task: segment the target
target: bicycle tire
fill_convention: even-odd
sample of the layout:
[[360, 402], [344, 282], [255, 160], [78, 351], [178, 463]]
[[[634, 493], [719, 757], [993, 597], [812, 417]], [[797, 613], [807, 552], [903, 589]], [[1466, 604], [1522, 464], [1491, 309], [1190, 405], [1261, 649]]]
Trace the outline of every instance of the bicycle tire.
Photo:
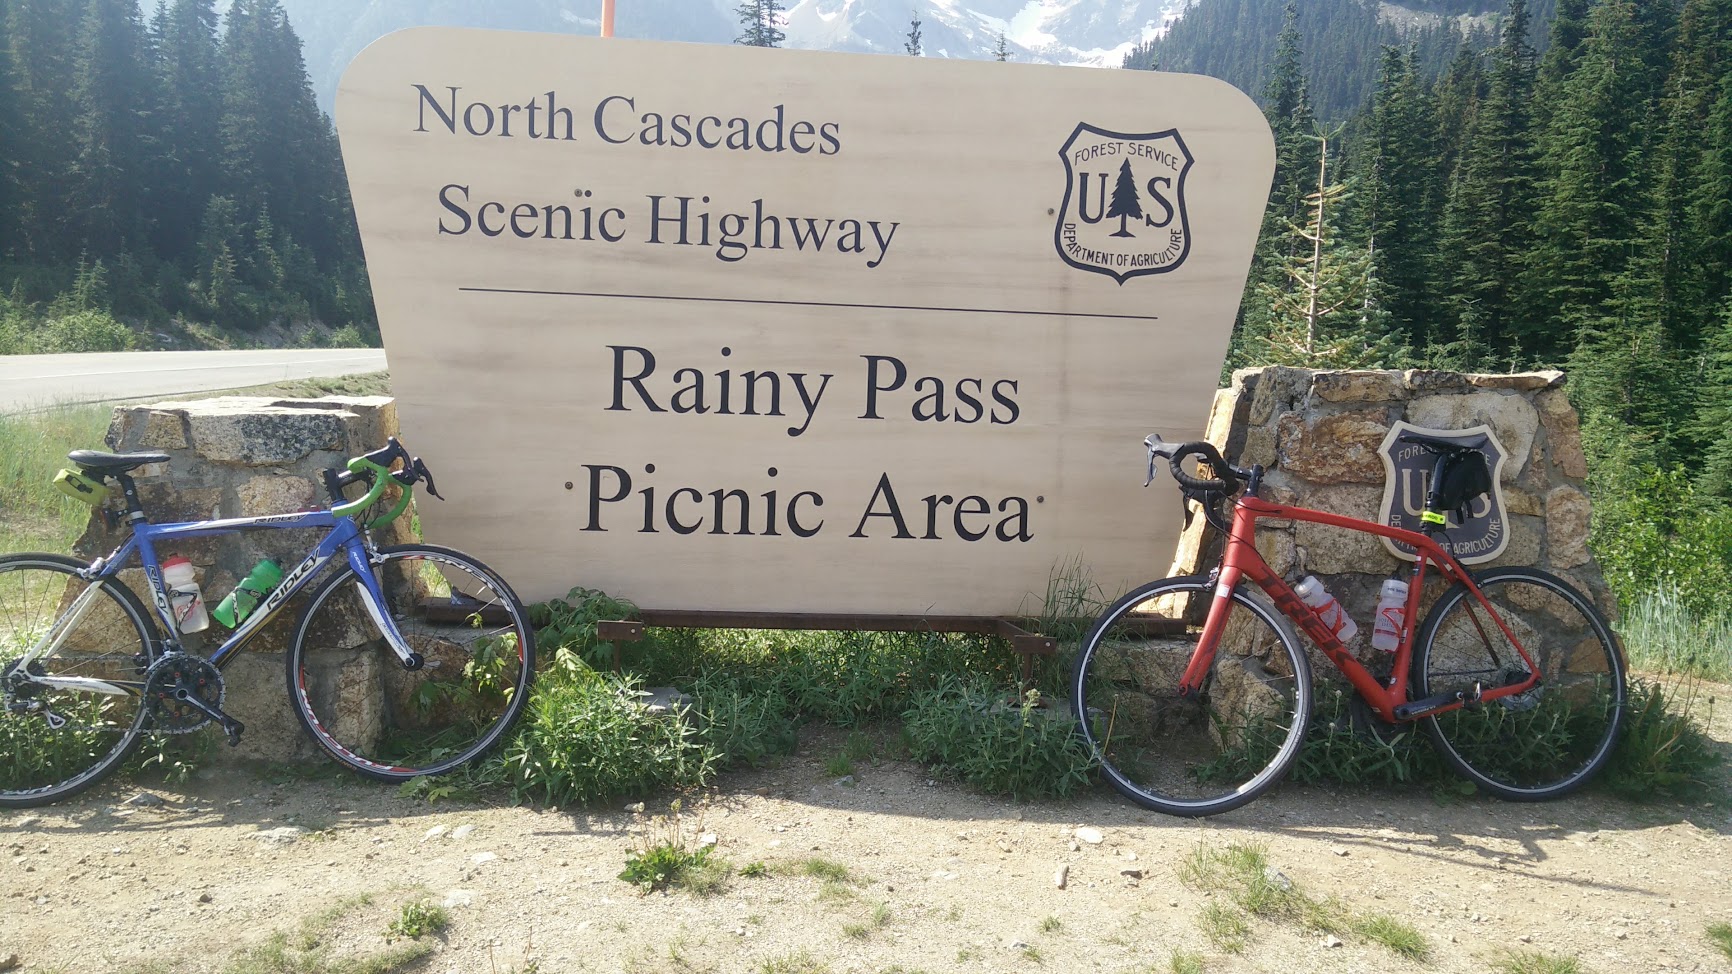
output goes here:
[[367, 615], [354, 570], [347, 566], [312, 591], [296, 625], [285, 667], [292, 706], [304, 729], [329, 756], [362, 775], [391, 782], [444, 773], [481, 757], [504, 737], [523, 712], [534, 673], [534, 638], [527, 611], [507, 584], [481, 562], [453, 549], [421, 543], [378, 548], [376, 571], [386, 595], [386, 607], [414, 650], [425, 658], [420, 670], [406, 669]]
[[[1618, 738], [1627, 696], [1623, 655], [1609, 624], [1589, 598], [1561, 578], [1536, 569], [1512, 567], [1473, 573], [1474, 582], [1541, 668], [1541, 682], [1525, 693], [1423, 719], [1424, 729], [1446, 764], [1485, 791], [1510, 801], [1541, 801], [1562, 797], [1585, 785], [1608, 761]], [[1417, 634], [1413, 681], [1416, 698], [1471, 688], [1476, 683], [1499, 687], [1524, 676], [1526, 668], [1505, 635], [1464, 585], [1457, 583], [1443, 593], [1426, 616]]]
[[[1231, 594], [1229, 621], [1202, 692], [1187, 700], [1175, 692], [1216, 592], [1215, 582], [1203, 576], [1166, 578], [1141, 585], [1119, 600], [1098, 619], [1085, 638], [1074, 668], [1071, 701], [1081, 732], [1099, 760], [1104, 777], [1118, 792], [1145, 808], [1187, 818], [1218, 814], [1246, 805], [1281, 780], [1295, 762], [1306, 735], [1312, 704], [1311, 671], [1301, 643], [1289, 621], [1260, 593], [1240, 587]], [[1176, 621], [1184, 626], [1179, 636], [1155, 631]]]
[[[64, 799], [96, 785], [126, 761], [139, 746], [150, 713], [141, 694], [120, 695], [35, 687], [9, 678], [25, 647], [34, 644], [81, 592], [96, 584], [103, 594], [85, 611], [56, 654], [35, 663], [40, 673], [137, 682], [157, 650], [157, 631], [145, 606], [131, 589], [111, 577], [90, 584], [77, 574], [89, 564], [59, 554], [23, 553], [0, 556], [0, 711], [0, 807], [32, 807]], [[39, 702], [67, 720], [64, 726], [54, 729], [42, 713], [14, 712], [5, 704]]]

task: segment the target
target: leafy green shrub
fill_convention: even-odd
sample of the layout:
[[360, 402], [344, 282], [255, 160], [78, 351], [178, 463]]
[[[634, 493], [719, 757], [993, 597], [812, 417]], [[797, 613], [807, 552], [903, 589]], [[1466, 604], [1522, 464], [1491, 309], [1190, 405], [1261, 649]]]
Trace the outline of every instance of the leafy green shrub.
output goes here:
[[[1669, 687], [1655, 681], [1635, 680], [1630, 685], [1622, 737], [1603, 775], [1604, 784], [1610, 791], [1632, 800], [1691, 798], [1700, 795], [1709, 785], [1712, 771], [1723, 761], [1700, 727], [1711, 718], [1714, 698], [1703, 700], [1694, 681]], [[1708, 711], [1699, 724], [1693, 711], [1704, 706]]]
[[1676, 468], [1668, 471], [1640, 470], [1595, 489], [1591, 543], [1609, 585], [1621, 605], [1634, 605], [1650, 593], [1664, 591], [1697, 617], [1711, 617], [1719, 612], [1724, 593], [1732, 583], [1732, 511], [1695, 487], [1687, 470]]
[[570, 590], [564, 599], [556, 598], [529, 607], [530, 621], [539, 628], [537, 642], [549, 651], [563, 649], [594, 666], [613, 666], [616, 648], [611, 642], [599, 640], [597, 624], [602, 621], [634, 619], [638, 616], [638, 608], [630, 602], [613, 598], [600, 591], [578, 587]]
[[702, 738], [715, 754], [721, 767], [744, 765], [763, 766], [775, 756], [793, 754], [798, 743], [797, 725], [790, 702], [778, 694], [748, 690], [737, 681], [721, 676], [709, 676], [699, 680], [694, 686], [698, 724]]
[[1417, 724], [1402, 725], [1386, 739], [1353, 728], [1351, 715], [1349, 690], [1325, 685], [1318, 688], [1319, 705], [1313, 714], [1305, 741], [1290, 774], [1295, 781], [1388, 787], [1443, 779], [1451, 776]]
[[531, 797], [553, 804], [584, 802], [620, 795], [645, 793], [658, 788], [681, 788], [702, 785], [713, 775], [717, 758], [685, 719], [649, 715], [634, 698], [627, 698], [633, 686], [577, 664], [542, 675], [535, 688], [519, 730], [505, 747], [501, 763], [505, 778], [519, 797]]
[[990, 685], [952, 680], [918, 697], [904, 716], [904, 733], [912, 756], [917, 760], [944, 766], [978, 789], [993, 794], [1007, 794], [1020, 799], [1038, 796], [1066, 797], [1087, 784], [1096, 763], [1089, 747], [1075, 731], [1075, 722], [1065, 715], [1053, 715], [1039, 708], [1039, 692], [1031, 691], [1017, 707], [1006, 706]]

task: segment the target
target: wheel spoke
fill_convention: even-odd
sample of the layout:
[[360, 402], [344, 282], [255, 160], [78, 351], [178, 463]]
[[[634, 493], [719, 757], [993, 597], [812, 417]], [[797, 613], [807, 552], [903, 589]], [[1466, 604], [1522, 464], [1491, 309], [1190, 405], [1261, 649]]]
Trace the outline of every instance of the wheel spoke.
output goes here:
[[1240, 592], [1234, 596], [1215, 656], [1198, 693], [1182, 697], [1177, 689], [1193, 654], [1214, 587], [1203, 579], [1177, 579], [1145, 586], [1107, 611], [1084, 642], [1072, 691], [1083, 732], [1096, 748], [1109, 783], [1144, 806], [1181, 815], [1213, 814], [1245, 803], [1281, 778], [1297, 753], [1308, 717], [1310, 694], [1309, 675], [1295, 636], [1271, 607]]

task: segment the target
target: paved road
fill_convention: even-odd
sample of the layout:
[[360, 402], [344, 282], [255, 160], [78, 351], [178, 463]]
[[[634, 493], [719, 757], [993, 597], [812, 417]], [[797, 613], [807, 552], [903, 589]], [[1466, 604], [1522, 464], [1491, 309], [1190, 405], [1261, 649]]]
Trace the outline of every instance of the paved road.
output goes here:
[[17, 411], [48, 405], [135, 399], [250, 386], [291, 379], [337, 376], [385, 370], [385, 353], [379, 349], [302, 350], [183, 351], [63, 354], [27, 356], [0, 356], [0, 412]]

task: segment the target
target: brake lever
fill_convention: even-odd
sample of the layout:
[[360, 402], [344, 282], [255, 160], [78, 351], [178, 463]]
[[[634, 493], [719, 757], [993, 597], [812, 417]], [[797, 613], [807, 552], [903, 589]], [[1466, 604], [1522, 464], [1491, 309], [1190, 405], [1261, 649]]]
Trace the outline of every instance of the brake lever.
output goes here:
[[1147, 476], [1145, 480], [1144, 487], [1148, 487], [1154, 481], [1156, 474], [1156, 454], [1152, 446], [1148, 452], [1148, 467]]
[[425, 482], [427, 493], [434, 497], [443, 501], [445, 499], [437, 491], [430, 472], [420, 457], [414, 457], [411, 462], [411, 468], [420, 479]]

